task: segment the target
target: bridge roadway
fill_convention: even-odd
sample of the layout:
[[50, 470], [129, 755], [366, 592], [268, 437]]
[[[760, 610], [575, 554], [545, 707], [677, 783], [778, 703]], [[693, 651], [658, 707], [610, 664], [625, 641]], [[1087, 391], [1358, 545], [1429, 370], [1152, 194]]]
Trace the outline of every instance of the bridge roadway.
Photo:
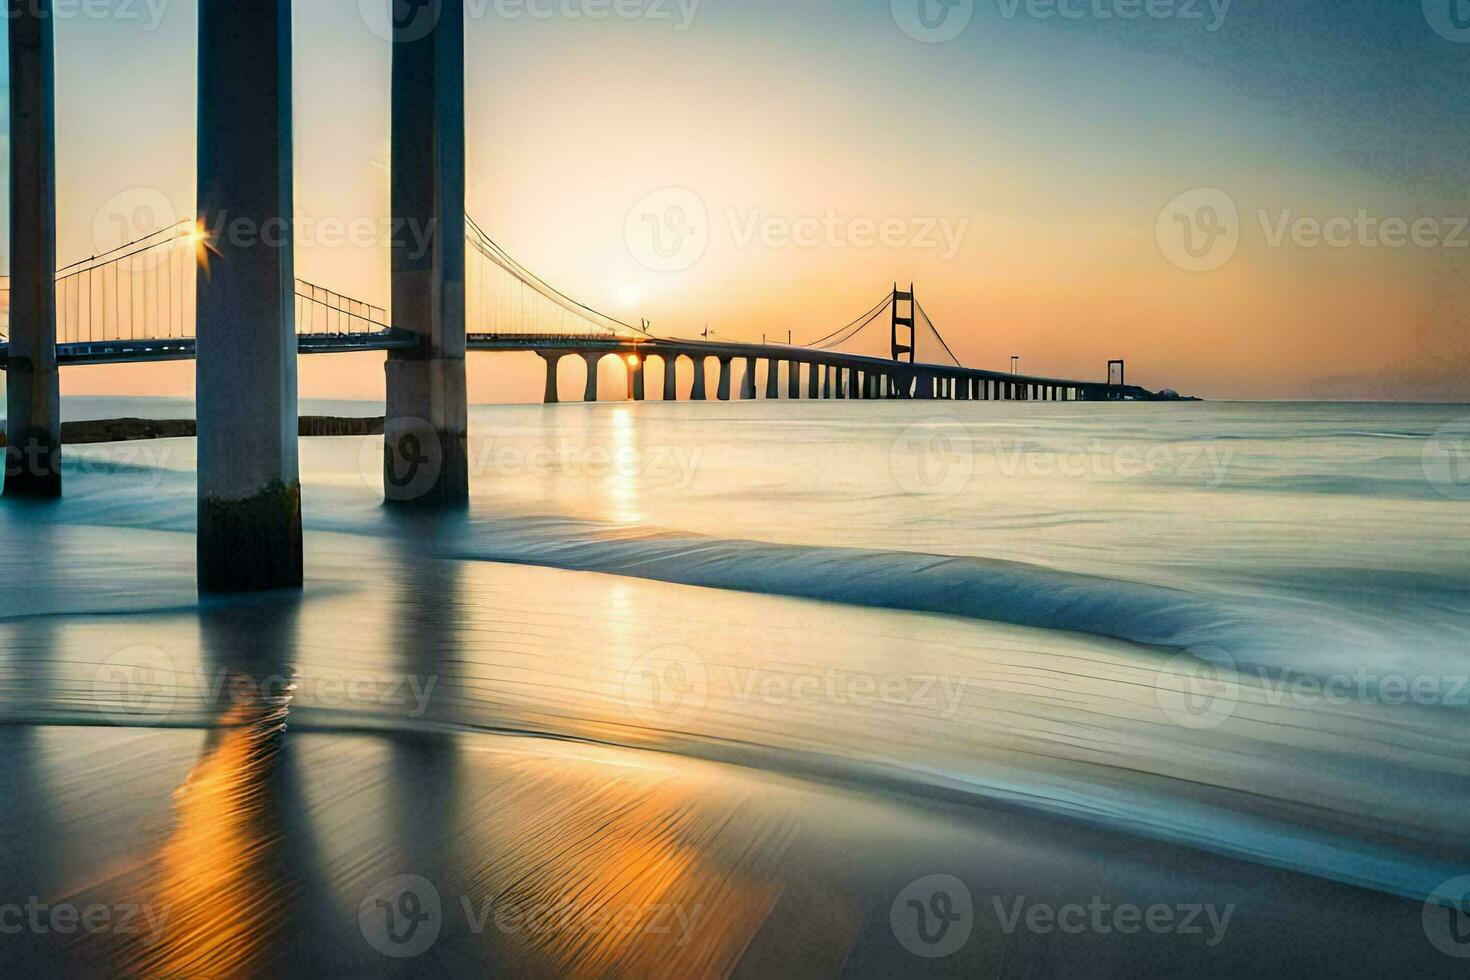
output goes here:
[[[713, 357], [720, 365], [716, 399], [756, 399], [756, 364], [767, 361], [766, 399], [780, 397], [780, 362], [787, 362], [787, 398], [875, 399], [884, 398], [1045, 401], [1158, 400], [1160, 396], [1139, 386], [1025, 375], [932, 364], [912, 364], [874, 357], [795, 346], [629, 336], [468, 334], [467, 349], [474, 351], [520, 351], [536, 353], [546, 362], [546, 402], [561, 402], [556, 369], [565, 356], [582, 356], [588, 367], [584, 400], [597, 400], [597, 363], [606, 356], [618, 356], [628, 371], [630, 395], [638, 401], [644, 399], [643, 366], [650, 356], [664, 361], [664, 400], [677, 400], [676, 372], [667, 369], [681, 357], [702, 368]], [[96, 341], [57, 344], [59, 365], [94, 365], [192, 360], [197, 352], [194, 338]], [[406, 331], [386, 330], [377, 332], [297, 335], [301, 355], [414, 349], [419, 340]], [[704, 370], [693, 371], [692, 400], [709, 399]], [[738, 394], [732, 390], [734, 362], [746, 361]], [[0, 368], [9, 369], [8, 343], [0, 343]]]

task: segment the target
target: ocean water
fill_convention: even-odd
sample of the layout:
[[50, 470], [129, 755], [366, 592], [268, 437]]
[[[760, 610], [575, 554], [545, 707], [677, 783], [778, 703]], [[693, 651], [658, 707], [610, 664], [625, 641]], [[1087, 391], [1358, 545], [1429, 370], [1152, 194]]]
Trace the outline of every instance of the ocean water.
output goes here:
[[[68, 450], [65, 500], [52, 507], [0, 506], [0, 718], [9, 729], [106, 732], [111, 740], [239, 730], [244, 723], [316, 737], [455, 737], [486, 751], [524, 739], [696, 766], [707, 764], [919, 808], [985, 806], [1350, 886], [1417, 902], [1470, 867], [1470, 465], [1464, 457], [1470, 407], [1309, 404], [657, 403], [478, 407], [471, 412], [472, 505], [464, 513], [411, 517], [381, 507], [380, 439], [312, 439], [301, 443], [308, 583], [304, 596], [201, 603], [194, 589], [194, 444], [166, 441]], [[188, 405], [111, 398], [69, 405], [67, 418], [190, 414]], [[37, 784], [65, 766], [46, 754]]]

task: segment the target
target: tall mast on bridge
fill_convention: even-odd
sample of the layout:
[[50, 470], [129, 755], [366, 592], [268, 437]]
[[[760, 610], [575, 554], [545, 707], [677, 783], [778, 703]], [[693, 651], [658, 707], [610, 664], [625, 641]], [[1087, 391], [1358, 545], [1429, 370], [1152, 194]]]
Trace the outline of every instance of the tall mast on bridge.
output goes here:
[[[914, 286], [912, 282], [909, 291], [902, 293], [895, 282], [893, 293], [891, 333], [892, 359], [896, 362], [903, 361], [906, 354], [909, 364], [915, 363], [916, 333], [916, 315], [917, 311]], [[907, 344], [901, 343], [900, 329], [907, 329]], [[900, 303], [907, 303], [908, 307], [906, 316], [900, 314]]]

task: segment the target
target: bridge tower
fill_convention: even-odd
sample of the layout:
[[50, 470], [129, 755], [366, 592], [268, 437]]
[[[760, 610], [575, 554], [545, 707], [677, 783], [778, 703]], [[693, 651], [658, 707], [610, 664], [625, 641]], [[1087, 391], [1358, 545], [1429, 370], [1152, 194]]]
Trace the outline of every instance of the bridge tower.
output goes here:
[[462, 503], [468, 500], [466, 356], [466, 243], [464, 229], [466, 173], [464, 73], [464, 0], [408, 0], [393, 3], [391, 162], [391, 214], [415, 234], [397, 234], [391, 244], [392, 326], [418, 336], [416, 348], [390, 352], [386, 366], [387, 404], [384, 463], [385, 497], [389, 503], [433, 505]]
[[[198, 5], [198, 217], [207, 248], [197, 265], [198, 581], [204, 592], [241, 592], [302, 586], [303, 562], [298, 454], [297, 359], [293, 249], [292, 0], [234, 0]], [[248, 236], [230, 233], [242, 220], [255, 231]]]
[[[912, 283], [908, 292], [900, 292], [896, 283], [893, 291], [891, 332], [892, 358], [896, 363], [906, 359], [911, 364], [915, 363], [916, 333], [916, 315], [917, 311], [914, 287]], [[900, 304], [907, 303], [907, 311], [904, 315]], [[907, 337], [900, 337], [900, 330], [907, 330]]]
[[7, 0], [10, 79], [10, 232], [12, 267], [4, 491], [7, 496], [53, 498], [61, 495], [60, 394], [56, 352], [54, 50], [53, 21], [49, 5], [25, 0]]

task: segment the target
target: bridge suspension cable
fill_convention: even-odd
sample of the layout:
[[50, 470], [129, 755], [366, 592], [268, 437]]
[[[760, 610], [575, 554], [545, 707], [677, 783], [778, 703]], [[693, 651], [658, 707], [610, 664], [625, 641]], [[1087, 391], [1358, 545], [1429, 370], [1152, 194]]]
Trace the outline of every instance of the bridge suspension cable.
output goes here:
[[[75, 343], [183, 339], [194, 337], [197, 250], [202, 242], [191, 219], [182, 219], [172, 225], [57, 270], [57, 343]], [[295, 284], [297, 333], [318, 336], [376, 334], [389, 330], [386, 309], [299, 278]], [[9, 337], [9, 277], [0, 280], [0, 337]]]
[[475, 334], [559, 336], [604, 336], [649, 337], [649, 333], [574, 300], [529, 271], [506, 252], [470, 216], [466, 215], [466, 239], [483, 261], [467, 263], [467, 318], [469, 332]]
[[[931, 335], [948, 363], [954, 366], [962, 366], [960, 361], [953, 353], [922, 305], [916, 302], [915, 307], [919, 313], [918, 321], [926, 329], [919, 334], [922, 337]], [[943, 359], [929, 363], [944, 363]]]

